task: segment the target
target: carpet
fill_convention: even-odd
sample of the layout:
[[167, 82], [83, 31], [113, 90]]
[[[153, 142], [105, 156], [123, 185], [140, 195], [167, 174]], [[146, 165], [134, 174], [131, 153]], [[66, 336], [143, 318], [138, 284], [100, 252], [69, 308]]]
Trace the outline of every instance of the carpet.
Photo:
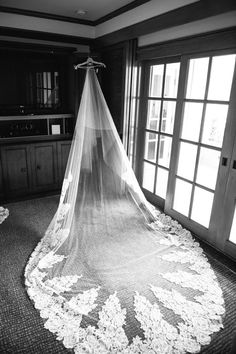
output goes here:
[[[9, 204], [7, 206], [10, 212], [9, 218], [0, 225], [0, 290], [0, 353], [45, 353], [49, 354], [64, 353], [72, 353], [59, 342], [54, 338], [56, 337], [43, 327], [43, 322], [33, 304], [29, 299], [25, 290], [23, 274], [24, 268], [31, 253], [46, 230], [57, 207], [58, 201], [58, 197], [50, 197]], [[210, 345], [202, 348], [201, 353], [208, 354], [225, 354], [230, 353], [231, 345], [233, 337], [236, 333], [236, 304], [235, 300], [236, 292], [236, 274], [215, 259], [209, 254], [208, 259], [215, 273], [223, 291], [226, 309], [226, 314], [224, 320], [224, 329], [214, 335]]]

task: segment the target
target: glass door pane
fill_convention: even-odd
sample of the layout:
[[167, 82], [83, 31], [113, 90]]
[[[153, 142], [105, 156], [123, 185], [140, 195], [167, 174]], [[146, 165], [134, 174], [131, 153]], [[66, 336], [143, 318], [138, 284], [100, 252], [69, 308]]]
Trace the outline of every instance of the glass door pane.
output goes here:
[[[202, 58], [196, 58], [190, 59], [188, 65], [187, 88], [185, 93], [182, 114], [182, 127], [179, 142], [179, 147], [178, 160], [175, 178], [175, 185], [173, 203], [172, 208], [179, 213], [207, 228], [209, 227], [219, 167], [224, 134], [228, 111], [231, 86], [234, 72], [235, 60], [236, 55], [222, 55], [220, 56], [209, 56]], [[216, 90], [214, 89], [217, 84]]]
[[[221, 226], [218, 233], [218, 239], [221, 247], [224, 251], [226, 253], [232, 258], [236, 260], [236, 125], [234, 129], [235, 136], [234, 145], [231, 162], [228, 167], [229, 167], [229, 174], [227, 179], [226, 190], [224, 197], [222, 208], [222, 214], [220, 218], [221, 222]], [[235, 118], [234, 113], [232, 113], [233, 119]]]
[[143, 176], [142, 187], [146, 189], [162, 199], [166, 199], [166, 194], [169, 175], [169, 169], [171, 154], [175, 116], [179, 76], [180, 62], [173, 62], [171, 63], [163, 63], [150, 66], [149, 82], [147, 102], [147, 117], [145, 131], [145, 146], [143, 160]]
[[[218, 235], [219, 242], [221, 242], [221, 248], [223, 248], [224, 252], [230, 255], [236, 262], [236, 125], [231, 129], [234, 136], [233, 148], [230, 165], [228, 165], [229, 169], [229, 173], [227, 179], [226, 190], [222, 207], [222, 216], [220, 219], [222, 220]], [[232, 117], [233, 121], [235, 118], [235, 111], [232, 110]], [[235, 84], [235, 92], [236, 90], [236, 82]]]

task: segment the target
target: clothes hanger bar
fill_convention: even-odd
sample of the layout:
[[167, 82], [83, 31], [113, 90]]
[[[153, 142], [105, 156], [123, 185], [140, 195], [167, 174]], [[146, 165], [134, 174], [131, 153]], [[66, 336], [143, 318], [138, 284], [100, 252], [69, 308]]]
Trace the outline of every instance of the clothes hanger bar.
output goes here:
[[104, 63], [98, 62], [94, 60], [90, 57], [88, 57], [88, 58], [85, 62], [81, 63], [78, 64], [74, 66], [75, 70], [79, 69], [83, 69], [99, 67], [106, 67]]

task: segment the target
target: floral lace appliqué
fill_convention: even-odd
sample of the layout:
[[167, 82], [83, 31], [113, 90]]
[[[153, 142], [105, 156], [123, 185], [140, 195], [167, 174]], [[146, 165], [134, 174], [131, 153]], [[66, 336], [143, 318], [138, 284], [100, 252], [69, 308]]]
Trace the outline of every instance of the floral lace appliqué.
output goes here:
[[[32, 254], [25, 271], [27, 290], [36, 307], [40, 312], [40, 316], [46, 320], [44, 326], [56, 335], [57, 339], [63, 341], [64, 347], [73, 349], [76, 354], [136, 354], [171, 354], [196, 353], [200, 351], [201, 345], [206, 345], [210, 343], [212, 333], [219, 331], [222, 327], [222, 316], [224, 312], [224, 303], [221, 290], [214, 274], [202, 250], [189, 231], [182, 228], [178, 223], [167, 216], [157, 212], [157, 220], [151, 224], [151, 234], [156, 243], [168, 246], [166, 251], [157, 257], [166, 264], [173, 262], [181, 268], [171, 272], [157, 272], [157, 276], [173, 285], [172, 291], [151, 284], [150, 293], [156, 300], [153, 304], [145, 297], [138, 293], [134, 294], [133, 309], [135, 313], [134, 321], [138, 322], [144, 334], [144, 338], [137, 336], [129, 343], [125, 330], [127, 311], [121, 305], [119, 299], [119, 292], [112, 293], [99, 309], [97, 305], [99, 293], [102, 288], [92, 288], [74, 296], [68, 296], [79, 283], [80, 275], [69, 275], [52, 278], [48, 277], [48, 272], [55, 264], [65, 261], [66, 256], [55, 253], [57, 249], [69, 235], [70, 229], [63, 228], [63, 219], [69, 211], [71, 207], [62, 200], [61, 208], [58, 212], [54, 228], [49, 229]], [[173, 313], [178, 320], [174, 325], [169, 323], [162, 312], [163, 306]], [[97, 320], [96, 325], [81, 326], [83, 315]], [[182, 295], [175, 287], [191, 289], [191, 300]], [[72, 176], [69, 175], [63, 186], [64, 198], [72, 180]]]

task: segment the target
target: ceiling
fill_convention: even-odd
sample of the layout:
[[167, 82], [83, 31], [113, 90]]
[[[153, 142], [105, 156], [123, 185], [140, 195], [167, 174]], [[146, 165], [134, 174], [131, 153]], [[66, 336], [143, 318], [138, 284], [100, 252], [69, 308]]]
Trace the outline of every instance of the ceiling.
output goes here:
[[[149, 1], [135, 0], [69, 0], [19, 0], [0, 0], [0, 7], [6, 7], [11, 10], [17, 9], [21, 11], [30, 11], [39, 12], [51, 15], [69, 17], [74, 19], [83, 20], [96, 21], [118, 10], [125, 11], [131, 8], [138, 6], [143, 3]], [[86, 12], [85, 15], [81, 16], [76, 13], [79, 10], [83, 10]]]

